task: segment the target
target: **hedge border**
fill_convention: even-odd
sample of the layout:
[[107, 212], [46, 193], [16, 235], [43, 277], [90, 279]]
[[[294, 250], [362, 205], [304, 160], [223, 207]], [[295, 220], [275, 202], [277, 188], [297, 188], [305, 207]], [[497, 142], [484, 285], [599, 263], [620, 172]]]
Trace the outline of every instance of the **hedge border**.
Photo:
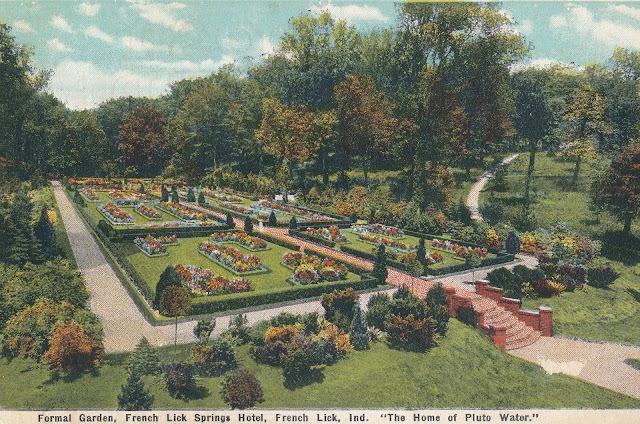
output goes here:
[[289, 229], [289, 234], [294, 237], [302, 239], [307, 240], [320, 244], [324, 245], [331, 248], [335, 248], [336, 242], [331, 241], [321, 237], [308, 234], [300, 230]]

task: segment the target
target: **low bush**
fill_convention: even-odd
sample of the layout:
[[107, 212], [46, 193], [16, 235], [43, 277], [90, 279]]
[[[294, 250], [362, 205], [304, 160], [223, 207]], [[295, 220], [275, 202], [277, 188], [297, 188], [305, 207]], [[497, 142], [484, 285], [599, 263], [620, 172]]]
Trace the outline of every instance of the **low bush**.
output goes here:
[[435, 326], [432, 320], [428, 318], [417, 319], [411, 316], [405, 318], [395, 315], [391, 315], [387, 323], [387, 329], [390, 339], [395, 342], [410, 345], [414, 345], [418, 347], [430, 347], [436, 343], [436, 335]]
[[491, 285], [502, 289], [504, 297], [515, 298], [520, 298], [522, 295], [522, 283], [523, 281], [510, 270], [504, 267], [502, 267], [494, 270], [487, 274], [487, 278]]
[[311, 374], [311, 369], [312, 363], [311, 358], [305, 350], [301, 349], [295, 349], [289, 356], [283, 365], [284, 386], [289, 388], [296, 387], [310, 378]]
[[194, 365], [199, 374], [205, 376], [219, 376], [226, 372], [233, 370], [237, 368], [237, 363], [232, 346], [219, 338], [215, 338], [210, 343], [202, 342], [197, 343], [193, 346], [190, 360]]
[[578, 265], [576, 266], [566, 263], [559, 267], [559, 282], [565, 286], [567, 291], [572, 291], [583, 286], [586, 282], [586, 271], [584, 267]]
[[318, 339], [314, 344], [311, 353], [311, 359], [313, 364], [320, 365], [331, 365], [337, 362], [340, 355], [336, 345], [324, 339]]
[[538, 280], [533, 283], [534, 288], [539, 296], [548, 298], [556, 296], [560, 294], [564, 291], [564, 287], [562, 284], [558, 283], [548, 280]]
[[263, 390], [260, 382], [250, 370], [245, 369], [241, 369], [227, 376], [222, 383], [221, 394], [224, 401], [233, 409], [244, 409], [252, 407], [263, 400]]
[[386, 331], [386, 323], [388, 319], [391, 314], [391, 308], [389, 302], [385, 303], [380, 302], [374, 304], [367, 309], [366, 314], [366, 320], [369, 326], [378, 329], [382, 331]]
[[587, 270], [587, 276], [588, 284], [594, 287], [603, 288], [607, 287], [613, 283], [620, 275], [615, 269], [610, 266], [601, 266], [597, 267], [592, 267]]
[[477, 315], [474, 309], [471, 307], [460, 306], [456, 311], [456, 318], [461, 322], [465, 324], [473, 327], [477, 327]]

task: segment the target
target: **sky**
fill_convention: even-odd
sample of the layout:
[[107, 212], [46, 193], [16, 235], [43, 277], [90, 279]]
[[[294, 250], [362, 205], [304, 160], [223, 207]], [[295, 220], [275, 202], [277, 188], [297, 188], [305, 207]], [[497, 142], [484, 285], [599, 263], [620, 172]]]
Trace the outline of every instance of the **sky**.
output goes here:
[[[387, 0], [370, 1], [284, 0], [274, 1], [174, 0], [166, 1], [144, 0], [56, 0], [25, 2], [10, 0], [0, 0], [0, 20], [10, 25], [16, 42], [32, 47], [34, 68], [54, 71], [47, 89], [72, 109], [92, 108], [108, 98], [131, 95], [155, 97], [167, 93], [171, 82], [186, 78], [208, 75], [226, 64], [234, 63], [242, 69], [258, 64], [271, 53], [289, 27], [290, 18], [305, 15], [317, 15], [323, 8], [364, 32], [377, 28], [395, 28], [398, 24], [398, 4]], [[521, 33], [532, 46], [532, 56], [523, 60], [522, 66], [543, 66], [559, 62], [579, 66], [597, 62], [604, 63], [610, 58], [616, 45], [630, 49], [640, 49], [640, 2], [558, 2], [509, 1], [499, 3], [498, 8], [515, 22], [515, 30]]]

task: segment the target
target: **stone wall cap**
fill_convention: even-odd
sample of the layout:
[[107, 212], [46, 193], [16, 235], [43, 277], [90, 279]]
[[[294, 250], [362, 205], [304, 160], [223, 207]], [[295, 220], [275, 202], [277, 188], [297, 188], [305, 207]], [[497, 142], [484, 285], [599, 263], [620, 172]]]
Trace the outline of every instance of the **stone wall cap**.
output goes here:
[[539, 305], [539, 310], [542, 311], [553, 311], [553, 310], [552, 306], [548, 305], [541, 305], [540, 307]]

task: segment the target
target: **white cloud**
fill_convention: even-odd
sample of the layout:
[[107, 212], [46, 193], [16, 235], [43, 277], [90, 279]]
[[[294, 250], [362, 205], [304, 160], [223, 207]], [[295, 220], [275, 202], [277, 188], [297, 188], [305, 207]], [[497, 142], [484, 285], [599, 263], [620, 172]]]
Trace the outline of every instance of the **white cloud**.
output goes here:
[[68, 33], [73, 33], [73, 30], [69, 23], [62, 17], [58, 15], [56, 15], [52, 17], [51, 24], [53, 27]]
[[389, 20], [389, 18], [383, 14], [378, 8], [366, 5], [364, 6], [351, 5], [343, 6], [337, 6], [330, 4], [325, 6], [314, 6], [310, 8], [310, 11], [315, 14], [319, 14], [321, 11], [326, 10], [335, 18], [344, 20], [350, 23], [357, 21], [376, 21], [385, 22]]
[[112, 44], [115, 42], [115, 39], [110, 35], [99, 29], [97, 26], [93, 25], [93, 26], [88, 27], [82, 32], [87, 36], [102, 40], [103, 41]]
[[169, 28], [176, 32], [190, 31], [192, 28], [185, 20], [181, 20], [176, 18], [173, 13], [176, 10], [182, 9], [186, 7], [184, 4], [175, 2], [168, 4], [145, 3], [136, 1], [131, 1], [133, 8], [140, 12], [141, 17], [154, 24], [161, 25]]
[[81, 3], [78, 7], [78, 12], [83, 15], [91, 17], [96, 16], [96, 15], [99, 11], [101, 7], [101, 5], [97, 4]]
[[531, 68], [542, 69], [550, 68], [555, 66], [559, 66], [567, 68], [573, 70], [577, 72], [581, 72], [584, 68], [580, 66], [573, 64], [569, 64], [552, 59], [546, 58], [539, 58], [525, 64], [521, 63], [511, 65], [510, 68], [511, 71], [519, 71]]
[[216, 62], [211, 59], [207, 59], [200, 62], [194, 62], [187, 60], [172, 62], [167, 62], [159, 60], [150, 60], [142, 62], [142, 65], [158, 69], [164, 69], [176, 72], [182, 71], [211, 73], [225, 65], [234, 63], [233, 57], [228, 55], [223, 55], [222, 59]]
[[635, 19], [640, 20], [640, 9], [635, 8], [624, 5], [612, 5], [607, 8], [607, 10], [608, 10], [622, 14]]
[[23, 20], [19, 20], [19, 21], [14, 22], [13, 26], [17, 31], [24, 32], [28, 32], [32, 33], [36, 31], [31, 27], [31, 25], [30, 24]]
[[101, 102], [112, 97], [129, 96], [157, 96], [165, 92], [170, 81], [155, 74], [147, 73], [142, 74], [127, 70], [115, 71], [103, 70], [95, 66], [92, 62], [74, 61], [67, 60], [60, 63], [55, 69], [49, 86], [50, 90], [70, 108], [75, 109], [83, 109], [95, 107]]
[[168, 50], [167, 46], [156, 45], [150, 42], [144, 41], [132, 36], [124, 36], [120, 38], [122, 46], [130, 50], [135, 51], [159, 51]]
[[276, 47], [270, 40], [267, 36], [262, 36], [259, 43], [260, 47], [260, 54], [263, 56], [269, 56], [273, 55], [276, 51]]
[[635, 28], [627, 25], [606, 20], [599, 20], [595, 19], [593, 14], [586, 7], [580, 6], [578, 7], [572, 7], [567, 14], [553, 15], [550, 19], [550, 28], [562, 32], [573, 32], [585, 37], [590, 37], [594, 40], [609, 46], [618, 46], [636, 49], [640, 49], [640, 29]]
[[55, 39], [48, 40], [47, 43], [48, 47], [54, 50], [60, 51], [63, 52], [71, 52], [74, 50], [69, 47], [63, 42], [57, 38], [53, 38]]
[[534, 28], [533, 22], [527, 19], [523, 19], [521, 23], [517, 26], [520, 32], [524, 34], [530, 34], [533, 32]]

